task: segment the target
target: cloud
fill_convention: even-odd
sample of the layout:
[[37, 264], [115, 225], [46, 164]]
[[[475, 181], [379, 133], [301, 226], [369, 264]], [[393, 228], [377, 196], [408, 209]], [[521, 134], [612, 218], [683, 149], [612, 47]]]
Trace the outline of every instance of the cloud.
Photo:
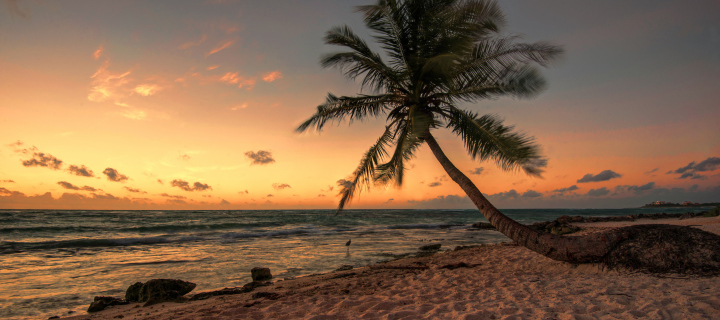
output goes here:
[[243, 104], [239, 104], [231, 108], [230, 110], [235, 111], [247, 108], [248, 104], [246, 103], [241, 103]]
[[15, 183], [15, 181], [11, 180], [4, 180], [0, 181], [0, 182], [9, 183]]
[[608, 195], [610, 192], [611, 191], [604, 187], [597, 189], [592, 189], [588, 191], [587, 195], [592, 197], [596, 197]]
[[79, 166], [79, 167], [75, 165], [70, 165], [70, 167], [66, 170], [69, 172], [75, 175], [85, 177], [94, 177], [94, 172], [83, 165]]
[[88, 186], [78, 187], [68, 182], [64, 181], [61, 181], [57, 183], [61, 186], [66, 189], [74, 190], [78, 190], [96, 192], [101, 191], [101, 190]]
[[251, 89], [255, 86], [256, 80], [252, 78], [247, 78], [239, 76], [239, 72], [230, 73], [232, 72], [228, 72], [220, 77], [218, 81], [223, 82], [229, 84], [237, 84], [239, 88], [247, 87], [247, 89]]
[[479, 167], [469, 171], [469, 174], [474, 175], [481, 175], [484, 170], [484, 167]]
[[229, 47], [233, 44], [235, 40], [231, 40], [223, 43], [219, 43], [210, 51], [205, 54], [205, 57], [207, 57], [218, 52], [223, 50]]
[[605, 170], [596, 175], [588, 174], [587, 174], [580, 179], [577, 180], [577, 183], [598, 182], [610, 180], [610, 179], [622, 177], [622, 175], [615, 172], [611, 170]]
[[283, 76], [283, 74], [279, 71], [274, 71], [264, 74], [262, 77], [263, 81], [264, 81], [269, 83], [282, 78]]
[[41, 152], [34, 152], [32, 158], [28, 160], [22, 161], [22, 165], [26, 167], [31, 167], [36, 166], [43, 167], [47, 167], [54, 170], [58, 170], [61, 169], [63, 161], [58, 159], [50, 154], [46, 154]]
[[242, 194], [249, 194], [248, 190], [243, 190], [245, 191], [240, 191], [237, 193]]
[[229, 205], [232, 204], [224, 199], [221, 199], [221, 202], [218, 204], [223, 205]]
[[187, 199], [186, 197], [177, 195], [170, 195], [166, 193], [161, 193], [160, 196], [169, 198], [178, 199]]
[[516, 190], [512, 189], [506, 192], [500, 192], [495, 194], [489, 195], [487, 197], [492, 198], [500, 200], [504, 200], [514, 198], [516, 198], [521, 195], [516, 191]]
[[191, 192], [194, 191], [199, 191], [212, 190], [212, 187], [207, 184], [203, 184], [199, 182], [195, 182], [191, 187], [189, 183], [189, 182], [183, 180], [177, 179], [176, 179], [171, 182], [171, 186], [180, 188], [182, 190]]
[[187, 161], [191, 159], [191, 157], [189, 155], [185, 154], [181, 154], [180, 156], [179, 154], [179, 159]]
[[19, 0], [5, 0], [6, 3], [11, 15], [16, 15], [21, 18], [24, 19], [29, 20], [30, 18], [30, 14], [22, 11], [18, 6], [18, 4], [17, 4]]
[[572, 185], [572, 186], [565, 188], [556, 189], [551, 192], [563, 194], [569, 192], [575, 191], [579, 189], [576, 185]]
[[103, 172], [107, 177], [108, 180], [116, 182], [123, 182], [129, 179], [129, 177], [125, 175], [121, 174], [116, 170], [108, 167]]
[[544, 196], [542, 194], [542, 193], [532, 190], [528, 190], [522, 194], [521, 197], [528, 198], [535, 198]]
[[130, 192], [135, 193], [147, 194], [147, 192], [136, 188], [132, 188], [125, 186], [123, 188]]
[[658, 171], [660, 169], [658, 168], [654, 168], [653, 170], [646, 172], [643, 174], [649, 175], [653, 173]]
[[345, 189], [353, 187], [352, 186], [352, 181], [345, 179], [339, 179], [341, 180], [337, 180], [336, 183], [337, 185]]
[[655, 186], [655, 182], [650, 182], [646, 184], [639, 186], [627, 186], [627, 190], [630, 191], [635, 192], [633, 193], [639, 194], [645, 191], [653, 189]]
[[207, 72], [208, 71], [216, 69], [220, 66], [218, 65], [213, 65], [206, 68]]
[[433, 182], [428, 185], [430, 187], [436, 187], [442, 185], [442, 183], [438, 182]]
[[688, 178], [698, 180], [705, 180], [709, 178], [705, 175], [698, 174], [698, 172], [707, 172], [717, 170], [720, 166], [720, 158], [716, 157], [710, 157], [697, 164], [694, 160], [685, 166], [672, 171], [667, 172], [667, 174], [682, 174], [678, 179], [684, 179]]
[[108, 70], [109, 62], [105, 61], [91, 77], [92, 81], [92, 87], [87, 97], [88, 100], [94, 102], [102, 102], [111, 98], [116, 99], [123, 96], [120, 92], [121, 88], [131, 81], [126, 77], [131, 74], [131, 70], [123, 73], [113, 73]]
[[141, 110], [127, 110], [123, 112], [120, 114], [124, 117], [135, 120], [146, 120], [148, 116], [146, 112]]
[[272, 187], [277, 190], [282, 190], [287, 188], [291, 188], [291, 186], [287, 184], [283, 183], [284, 184], [274, 183], [273, 182]]
[[252, 160], [251, 165], [264, 165], [272, 163], [276, 162], [275, 161], [272, 156], [272, 153], [268, 151], [259, 150], [258, 152], [249, 151], [245, 153], [245, 156], [251, 159]]
[[157, 182], [162, 185], [164, 185], [164, 180], [160, 179], [157, 179]]
[[100, 45], [93, 54], [94, 59], [97, 60], [102, 56], [104, 50], [102, 45]]
[[406, 202], [413, 207], [420, 208], [447, 209], [460, 208], [474, 208], [473, 204], [467, 196], [449, 195], [445, 196], [440, 196], [425, 200], [410, 200]]
[[134, 89], [134, 92], [142, 96], [148, 96], [152, 95], [156, 93], [160, 90], [160, 87], [156, 85], [152, 84], [139, 84], [141, 85], [137, 85]]
[[178, 48], [183, 50], [200, 45], [201, 44], [207, 39], [207, 35], [203, 34], [199, 40], [195, 42], [189, 41], [191, 42], [187, 42], [179, 46]]
[[269, 194], [265, 197], [274, 197], [274, 195], [273, 194]]

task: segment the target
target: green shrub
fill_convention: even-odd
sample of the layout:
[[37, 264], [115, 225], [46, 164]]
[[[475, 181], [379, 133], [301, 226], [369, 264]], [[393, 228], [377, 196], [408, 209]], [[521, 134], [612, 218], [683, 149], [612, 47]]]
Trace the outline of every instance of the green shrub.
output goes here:
[[720, 216], [720, 206], [717, 206], [717, 207], [713, 209], [708, 212], [705, 212], [703, 215], [703, 217], [715, 217]]

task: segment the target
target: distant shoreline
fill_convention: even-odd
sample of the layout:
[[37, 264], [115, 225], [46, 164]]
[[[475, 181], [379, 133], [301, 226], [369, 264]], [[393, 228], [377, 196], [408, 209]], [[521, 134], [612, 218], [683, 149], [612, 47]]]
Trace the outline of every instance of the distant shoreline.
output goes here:
[[713, 207], [720, 206], [720, 202], [715, 202], [711, 203], [691, 204], [686, 205], [680, 204], [667, 203], [658, 205], [648, 204], [642, 206], [639, 208], [694, 208], [709, 207]]

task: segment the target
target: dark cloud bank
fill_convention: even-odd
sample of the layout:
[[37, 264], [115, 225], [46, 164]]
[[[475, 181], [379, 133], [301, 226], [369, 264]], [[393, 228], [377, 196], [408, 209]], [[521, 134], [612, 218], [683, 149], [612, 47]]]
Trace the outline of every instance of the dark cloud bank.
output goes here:
[[194, 191], [201, 191], [212, 190], [212, 187], [207, 184], [205, 184], [198, 182], [194, 182], [192, 186], [191, 186], [189, 182], [182, 180], [178, 179], [174, 179], [176, 180], [171, 181], [171, 186], [180, 188], [182, 190], [191, 192]]
[[605, 170], [596, 175], [591, 174], [587, 174], [580, 179], [577, 180], [577, 183], [600, 182], [603, 181], [607, 181], [611, 179], [616, 178], [622, 177], [622, 175], [611, 170]]
[[707, 172], [714, 171], [720, 167], [720, 158], [716, 157], [710, 157], [698, 163], [694, 161], [683, 167], [667, 172], [667, 174], [680, 174], [679, 179], [687, 179], [687, 178], [699, 180], [706, 180], [708, 176], [704, 175], [698, 173], [701, 172]]
[[108, 180], [116, 182], [123, 182], [128, 180], [129, 178], [128, 176], [121, 174], [116, 170], [112, 168], [106, 168], [103, 172], [107, 177]]

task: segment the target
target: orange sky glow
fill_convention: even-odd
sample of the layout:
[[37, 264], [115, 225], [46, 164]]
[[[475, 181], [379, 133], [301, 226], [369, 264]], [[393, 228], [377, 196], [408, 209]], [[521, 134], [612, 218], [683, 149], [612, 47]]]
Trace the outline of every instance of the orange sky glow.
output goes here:
[[[336, 50], [322, 44], [322, 36], [330, 27], [347, 23], [367, 40], [371, 39], [354, 7], [367, 1], [285, 1], [278, 5], [230, 1], [180, 2], [46, 1], [3, 1], [0, 10], [0, 209], [22, 208], [91, 209], [287, 209], [335, 208], [340, 183], [352, 173], [361, 157], [382, 132], [384, 117], [360, 123], [330, 125], [322, 132], [298, 134], [293, 130], [323, 102], [327, 92], [346, 96], [361, 92], [359, 83], [344, 79], [338, 70], [320, 68], [319, 56]], [[503, 99], [462, 106], [477, 112], [498, 114], [516, 128], [535, 137], [549, 160], [543, 180], [515, 172], [504, 172], [491, 162], [473, 161], [464, 150], [461, 140], [444, 128], [433, 132], [451, 160], [500, 208], [549, 208], [635, 207], [654, 200], [707, 202], [720, 200], [720, 36], [717, 2], [631, 1], [619, 15], [612, 4], [568, 5], [555, 0], [542, 5], [499, 1], [508, 16], [508, 32], [521, 32], [527, 41], [547, 40], [566, 47], [565, 60], [543, 71], [549, 86], [538, 98], [527, 100]], [[460, 188], [449, 179], [425, 145], [411, 162], [403, 188], [377, 187], [358, 196], [348, 208], [473, 208]]]

